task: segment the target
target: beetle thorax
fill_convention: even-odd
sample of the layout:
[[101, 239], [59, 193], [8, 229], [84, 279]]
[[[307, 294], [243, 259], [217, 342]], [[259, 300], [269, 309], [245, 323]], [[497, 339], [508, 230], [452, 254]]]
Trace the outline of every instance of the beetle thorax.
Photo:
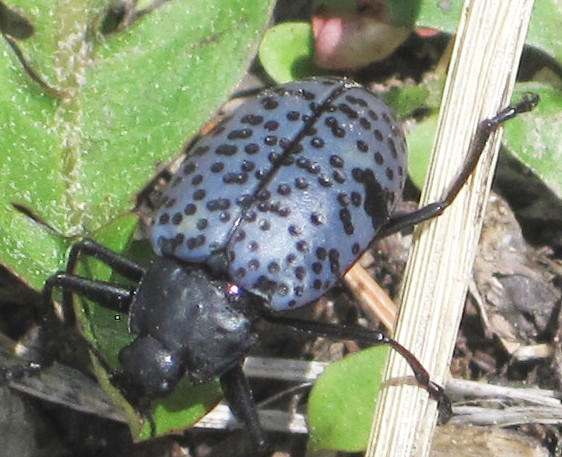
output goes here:
[[253, 298], [225, 280], [215, 279], [203, 266], [183, 263], [167, 257], [157, 257], [148, 268], [135, 293], [130, 313], [130, 331], [138, 336], [134, 342], [122, 350], [120, 357], [127, 384], [141, 384], [132, 389], [142, 395], [154, 397], [164, 395], [173, 388], [186, 371], [193, 381], [206, 381], [219, 376], [240, 361], [254, 344], [257, 338], [253, 328], [253, 318], [247, 313]]

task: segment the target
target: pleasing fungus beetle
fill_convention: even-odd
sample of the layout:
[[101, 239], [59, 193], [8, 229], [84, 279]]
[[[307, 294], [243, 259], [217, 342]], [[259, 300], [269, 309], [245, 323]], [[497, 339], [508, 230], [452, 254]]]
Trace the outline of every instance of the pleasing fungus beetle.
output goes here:
[[[72, 248], [66, 272], [59, 272], [46, 281], [44, 295], [49, 302], [54, 288], [61, 287], [68, 302], [73, 292], [112, 308], [129, 309], [130, 331], [138, 337], [119, 354], [122, 369], [115, 379], [128, 397], [139, 402], [167, 395], [186, 372], [195, 383], [219, 377], [233, 412], [245, 422], [257, 448], [265, 451], [267, 440], [260, 426], [252, 397], [240, 363], [258, 338], [254, 325], [259, 318], [300, 330], [337, 339], [353, 339], [372, 344], [389, 344], [401, 353], [412, 367], [417, 381], [438, 402], [446, 415], [450, 407], [447, 397], [410, 352], [380, 332], [298, 320], [281, 315], [280, 311], [305, 305], [326, 293], [352, 265], [374, 239], [436, 216], [451, 203], [475, 165], [491, 131], [510, 118], [533, 107], [538, 100], [530, 97], [481, 123], [466, 164], [442, 200], [402, 216], [393, 213], [406, 179], [406, 149], [403, 131], [384, 101], [349, 79], [315, 78], [267, 90], [241, 107], [193, 145], [165, 191], [164, 201], [154, 218], [150, 240], [156, 254], [147, 269], [87, 239]], [[137, 284], [136, 288], [88, 279], [73, 274], [80, 253], [97, 258]]]

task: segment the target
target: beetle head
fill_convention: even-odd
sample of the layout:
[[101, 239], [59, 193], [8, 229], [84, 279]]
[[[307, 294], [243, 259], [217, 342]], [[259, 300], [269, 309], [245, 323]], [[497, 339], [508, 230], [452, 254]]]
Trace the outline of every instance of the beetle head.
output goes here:
[[118, 381], [128, 397], [135, 399], [164, 397], [173, 390], [185, 372], [180, 359], [154, 338], [147, 335], [135, 339], [132, 343], [121, 350], [119, 357], [122, 368]]

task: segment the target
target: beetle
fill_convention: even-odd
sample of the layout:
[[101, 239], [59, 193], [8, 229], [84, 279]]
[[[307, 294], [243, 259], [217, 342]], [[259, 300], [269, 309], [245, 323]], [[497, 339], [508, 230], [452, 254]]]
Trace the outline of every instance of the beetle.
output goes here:
[[[151, 227], [150, 240], [155, 256], [146, 268], [88, 239], [75, 244], [70, 251], [67, 269], [51, 276], [44, 285], [44, 299], [51, 303], [53, 290], [61, 287], [66, 304], [75, 293], [106, 306], [129, 312], [129, 327], [136, 339], [118, 353], [122, 369], [113, 378], [126, 397], [139, 405], [169, 394], [186, 373], [194, 383], [219, 378], [226, 398], [234, 414], [245, 423], [257, 451], [266, 452], [267, 443], [241, 362], [258, 340], [255, 324], [260, 319], [309, 333], [337, 339], [352, 339], [373, 345], [389, 344], [409, 361], [417, 381], [439, 404], [442, 415], [450, 414], [450, 404], [441, 386], [434, 383], [418, 360], [400, 344], [378, 331], [296, 319], [283, 315], [283, 311], [303, 306], [326, 293], [345, 273], [374, 240], [439, 215], [452, 202], [474, 168], [491, 132], [516, 114], [530, 110], [539, 100], [530, 96], [481, 123], [464, 166], [441, 200], [404, 215], [394, 213], [406, 180], [406, 146], [404, 134], [389, 107], [375, 95], [349, 79], [324, 77], [289, 83], [266, 91], [249, 101], [192, 145], [178, 171], [172, 176]], [[76, 276], [75, 269], [81, 255], [97, 258], [137, 285], [129, 286]]]

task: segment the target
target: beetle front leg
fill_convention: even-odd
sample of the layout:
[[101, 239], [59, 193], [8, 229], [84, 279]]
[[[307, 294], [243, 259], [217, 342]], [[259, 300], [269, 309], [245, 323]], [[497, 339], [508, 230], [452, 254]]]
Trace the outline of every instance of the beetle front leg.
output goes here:
[[58, 286], [67, 294], [76, 293], [86, 298], [99, 303], [116, 311], [121, 312], [127, 312], [132, 299], [134, 288], [128, 288], [109, 282], [89, 279], [63, 272], [58, 272], [49, 278], [45, 283], [43, 291], [43, 298], [45, 303], [51, 303], [53, 289]]
[[[55, 287], [59, 287], [70, 294], [77, 293], [86, 298], [103, 304], [119, 312], [127, 312], [132, 298], [133, 289], [124, 287], [107, 282], [92, 280], [63, 272], [57, 272], [46, 281], [43, 291], [43, 299], [46, 304], [51, 304], [52, 292]], [[41, 373], [44, 368], [51, 366], [56, 357], [56, 347], [50, 343], [48, 348], [43, 346], [39, 359], [23, 364], [0, 368], [0, 385], [29, 376], [35, 376]], [[96, 349], [90, 346], [91, 351]], [[96, 350], [96, 356], [100, 357]]]
[[[139, 282], [146, 270], [142, 267], [124, 256], [115, 252], [108, 248], [90, 239], [83, 239], [72, 246], [69, 255], [66, 270], [66, 274], [70, 276], [74, 275], [78, 262], [81, 256], [87, 256], [95, 258], [107, 265], [119, 274], [135, 282]], [[72, 293], [81, 291], [72, 289], [70, 281], [68, 281], [69, 287], [61, 286], [63, 293], [62, 301], [64, 313], [72, 308]], [[50, 303], [50, 299], [51, 291], [46, 292], [44, 289], [44, 297], [49, 296], [45, 301]], [[46, 285], [50, 282], [55, 283], [54, 276], [61, 275], [61, 271], [48, 280]], [[121, 311], [121, 307], [118, 306], [113, 308]], [[74, 281], [75, 287], [79, 287], [77, 281]], [[91, 299], [95, 301], [99, 301], [95, 299]]]
[[139, 282], [146, 270], [142, 267], [124, 256], [115, 252], [108, 248], [90, 239], [83, 239], [72, 246], [68, 260], [66, 273], [74, 273], [78, 260], [81, 255], [85, 255], [96, 258], [106, 264], [119, 274], [135, 282]]
[[[66, 292], [70, 294], [77, 293], [89, 299], [107, 304], [114, 309], [118, 311], [123, 311], [127, 309], [130, 303], [132, 296], [132, 289], [128, 289], [114, 284], [101, 281], [96, 281], [69, 274], [65, 272], [59, 272], [47, 279], [43, 292], [43, 299], [45, 303], [51, 304], [52, 292], [55, 287], [60, 287]], [[56, 350], [54, 346], [47, 348], [43, 348], [45, 352], [41, 354], [39, 362], [35, 360], [23, 365], [16, 365], [0, 369], [0, 386], [13, 380], [25, 377], [38, 375], [44, 368], [50, 366], [53, 362], [56, 356]]]

